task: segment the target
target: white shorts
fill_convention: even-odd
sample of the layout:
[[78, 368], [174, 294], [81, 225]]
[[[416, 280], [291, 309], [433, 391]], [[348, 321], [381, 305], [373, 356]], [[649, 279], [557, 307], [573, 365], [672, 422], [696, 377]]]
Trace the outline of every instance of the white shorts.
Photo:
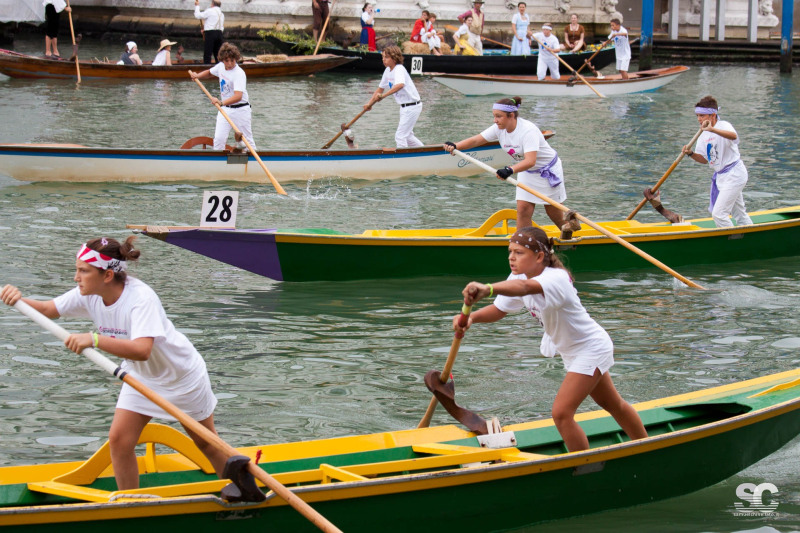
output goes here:
[[601, 374], [605, 374], [614, 365], [613, 350], [602, 354], [590, 355], [581, 355], [573, 357], [561, 355], [566, 371], [590, 376], [594, 375], [596, 369], [600, 370]]
[[[204, 371], [197, 374], [193, 381], [190, 376], [179, 387], [161, 388], [154, 384], [144, 382], [140, 377], [131, 374], [160, 396], [173, 404], [195, 420], [202, 421], [212, 415], [217, 403], [217, 399], [213, 393], [208, 373]], [[123, 384], [116, 407], [138, 413], [147, 416], [155, 417], [171, 421], [177, 420], [127, 384]]]
[[616, 61], [616, 69], [619, 71], [625, 71], [627, 72], [629, 70], [630, 58], [624, 59], [619, 59], [619, 57]]
[[[550, 170], [562, 179], [561, 183], [555, 187], [551, 187], [547, 179], [542, 177], [539, 173], [521, 172], [516, 175], [517, 181], [537, 191], [559, 203], [563, 203], [567, 198], [564, 182], [562, 164], [560, 158]], [[529, 193], [520, 187], [516, 187], [516, 200], [524, 201], [535, 204], [544, 205], [548, 204], [538, 197]]]

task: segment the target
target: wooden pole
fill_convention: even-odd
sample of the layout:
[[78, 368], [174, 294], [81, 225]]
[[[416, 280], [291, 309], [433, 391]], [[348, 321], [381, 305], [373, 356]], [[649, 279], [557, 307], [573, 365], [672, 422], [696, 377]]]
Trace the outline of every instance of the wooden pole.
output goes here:
[[333, 7], [335, 3], [335, 0], [331, 4], [329, 8], [329, 12], [327, 17], [321, 30], [316, 46], [312, 55], [316, 55], [320, 46], [324, 39], [324, 35], [329, 21], [332, 13]]
[[[348, 129], [368, 110], [364, 109], [355, 116], [350, 122], [346, 124], [345, 129]], [[327, 149], [342, 135], [344, 130], [338, 132], [335, 136], [322, 147], [322, 149]]]
[[69, 22], [71, 33], [73, 48], [73, 52], [75, 57], [75, 61], [77, 77], [77, 83], [80, 84], [81, 82], [81, 78], [79, 61], [77, 51], [77, 45], [75, 37], [73, 22], [71, 12], [71, 8], [68, 0], [65, 2], [70, 9], [68, 13]]

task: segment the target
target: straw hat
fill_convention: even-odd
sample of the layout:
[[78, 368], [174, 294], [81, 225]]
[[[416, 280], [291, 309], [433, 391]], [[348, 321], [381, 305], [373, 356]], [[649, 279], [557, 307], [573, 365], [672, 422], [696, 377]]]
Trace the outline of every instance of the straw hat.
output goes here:
[[160, 46], [158, 50], [159, 51], [160, 51], [165, 48], [165, 47], [170, 46], [177, 44], [177, 42], [170, 41], [167, 39], [165, 39], [160, 42]]

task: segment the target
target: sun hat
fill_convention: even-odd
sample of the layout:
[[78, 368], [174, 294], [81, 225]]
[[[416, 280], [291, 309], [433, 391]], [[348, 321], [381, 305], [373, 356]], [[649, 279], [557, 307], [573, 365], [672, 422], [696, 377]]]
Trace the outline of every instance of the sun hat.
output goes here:
[[165, 39], [160, 42], [160, 46], [158, 50], [159, 51], [160, 51], [166, 47], [169, 46], [177, 44], [177, 42], [170, 41], [167, 39]]

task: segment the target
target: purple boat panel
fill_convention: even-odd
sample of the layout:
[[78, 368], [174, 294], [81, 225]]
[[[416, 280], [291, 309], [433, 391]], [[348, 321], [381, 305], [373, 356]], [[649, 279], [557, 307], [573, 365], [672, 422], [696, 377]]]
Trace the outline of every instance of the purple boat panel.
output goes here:
[[[206, 229], [201, 230], [170, 231], [166, 238], [166, 242], [211, 258], [281, 282], [283, 278], [274, 234], [263, 232], [239, 232], [235, 230], [226, 230], [212, 231]], [[231, 238], [231, 233], [236, 233], [236, 238]]]

